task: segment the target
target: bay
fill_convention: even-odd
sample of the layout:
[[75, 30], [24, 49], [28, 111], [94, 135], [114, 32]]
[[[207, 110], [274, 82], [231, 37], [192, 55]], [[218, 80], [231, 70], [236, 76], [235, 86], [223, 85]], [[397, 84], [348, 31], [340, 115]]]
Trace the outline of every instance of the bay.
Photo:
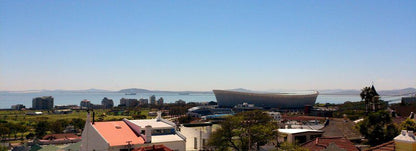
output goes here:
[[[146, 98], [148, 99], [151, 95], [155, 95], [157, 100], [158, 98], [163, 97], [165, 103], [172, 103], [180, 99], [189, 102], [203, 102], [216, 101], [214, 93], [191, 93], [188, 95], [182, 95], [178, 93], [139, 93], [135, 95], [126, 95], [123, 93], [94, 93], [64, 92], [52, 92], [44, 93], [46, 92], [26, 93], [18, 93], [0, 92], [0, 108], [2, 109], [11, 108], [12, 105], [17, 104], [23, 104], [28, 108], [32, 107], [32, 99], [36, 97], [47, 96], [54, 96], [54, 105], [79, 105], [82, 100], [86, 99], [90, 101], [94, 104], [101, 104], [101, 100], [105, 97], [112, 99], [117, 106], [121, 98], [131, 98], [135, 99]], [[346, 101], [356, 102], [362, 99], [357, 95], [318, 95], [316, 102], [319, 103], [331, 103], [340, 104]]]

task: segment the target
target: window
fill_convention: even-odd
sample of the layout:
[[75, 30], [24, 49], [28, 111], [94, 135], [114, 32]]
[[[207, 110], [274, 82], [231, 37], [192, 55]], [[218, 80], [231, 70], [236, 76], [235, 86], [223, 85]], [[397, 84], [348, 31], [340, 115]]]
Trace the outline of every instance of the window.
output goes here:
[[194, 149], [197, 149], [197, 139], [198, 138], [194, 137]]

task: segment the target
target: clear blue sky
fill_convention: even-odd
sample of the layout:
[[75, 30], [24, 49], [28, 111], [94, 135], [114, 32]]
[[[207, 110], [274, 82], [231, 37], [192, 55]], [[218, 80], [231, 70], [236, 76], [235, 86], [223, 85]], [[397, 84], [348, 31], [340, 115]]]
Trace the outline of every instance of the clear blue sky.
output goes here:
[[0, 5], [0, 90], [67, 89], [86, 89], [93, 88], [115, 90], [131, 87], [166, 90], [204, 90], [238, 88], [258, 90], [294, 89], [302, 90], [319, 89], [359, 89], [368, 85], [373, 81], [378, 89], [390, 89], [416, 87], [416, 1], [242, 1], [29, 1], [1, 0]]

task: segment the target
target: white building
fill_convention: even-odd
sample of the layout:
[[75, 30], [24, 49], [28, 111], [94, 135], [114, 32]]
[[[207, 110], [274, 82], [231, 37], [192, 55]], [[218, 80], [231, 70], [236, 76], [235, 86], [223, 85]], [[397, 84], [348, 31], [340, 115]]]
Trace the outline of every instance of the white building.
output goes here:
[[206, 150], [208, 149], [204, 147], [207, 145], [209, 137], [211, 136], [212, 132], [212, 123], [199, 123], [195, 124], [185, 124], [181, 125], [180, 130], [183, 135], [187, 138], [186, 145], [186, 149], [187, 151], [196, 150]]
[[278, 129], [279, 133], [283, 134], [279, 136], [279, 142], [283, 142], [286, 141], [290, 143], [303, 143], [322, 136], [323, 132], [322, 130], [301, 129], [300, 129]]
[[266, 112], [276, 121], [280, 121], [281, 119], [281, 113], [279, 112]]
[[176, 125], [169, 121], [161, 118], [161, 114], [159, 111], [156, 119], [136, 120], [129, 120], [125, 119], [121, 121], [97, 122], [90, 122], [89, 114], [82, 135], [81, 151], [96, 151], [100, 150], [119, 151], [132, 149], [141, 147], [146, 146], [158, 145], [162, 144], [167, 147], [175, 151], [185, 151], [185, 146], [186, 138], [180, 133], [176, 131]]

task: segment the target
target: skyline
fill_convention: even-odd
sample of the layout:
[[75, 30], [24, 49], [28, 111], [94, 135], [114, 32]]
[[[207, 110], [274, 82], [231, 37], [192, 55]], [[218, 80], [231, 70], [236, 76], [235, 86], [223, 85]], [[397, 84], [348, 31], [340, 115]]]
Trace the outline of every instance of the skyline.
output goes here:
[[416, 86], [416, 1], [368, 1], [356, 3], [348, 1], [290, 2], [284, 1], [240, 2], [222, 1], [194, 2], [184, 1], [148, 2], [76, 1], [44, 1], [40, 3], [29, 1], [0, 1], [0, 91], [38, 90], [49, 89], [79, 90], [92, 88], [110, 90], [118, 90], [126, 88], [143, 88], [153, 90], [170, 90], [209, 91], [213, 89], [223, 89], [244, 88], [254, 90], [270, 90], [285, 89], [308, 90], [337, 89], [359, 89], [370, 85], [373, 81], [378, 90], [402, 89]]

